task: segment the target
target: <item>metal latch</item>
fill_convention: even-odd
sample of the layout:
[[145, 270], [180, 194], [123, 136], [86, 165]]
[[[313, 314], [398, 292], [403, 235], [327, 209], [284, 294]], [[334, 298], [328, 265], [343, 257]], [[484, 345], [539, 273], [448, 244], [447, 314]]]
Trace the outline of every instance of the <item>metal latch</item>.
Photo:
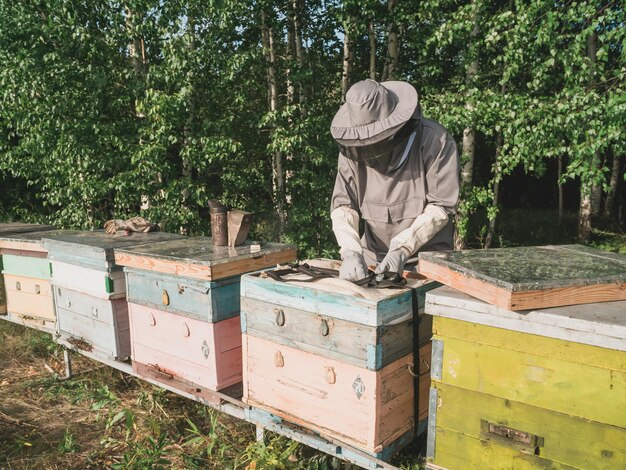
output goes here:
[[522, 452], [532, 455], [539, 455], [539, 448], [544, 446], [544, 438], [534, 434], [484, 420], [481, 420], [481, 439], [493, 440], [509, 446], [515, 447]]

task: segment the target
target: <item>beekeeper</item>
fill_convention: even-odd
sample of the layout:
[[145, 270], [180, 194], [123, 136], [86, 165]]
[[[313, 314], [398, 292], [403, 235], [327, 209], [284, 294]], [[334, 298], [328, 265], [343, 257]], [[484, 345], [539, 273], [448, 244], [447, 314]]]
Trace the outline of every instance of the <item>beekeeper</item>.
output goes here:
[[[368, 266], [376, 265], [375, 273], [402, 273], [408, 261], [414, 262], [418, 251], [446, 250], [453, 248], [453, 220], [459, 194], [459, 159], [455, 141], [443, 126], [436, 122], [422, 117], [417, 92], [412, 85], [401, 81], [377, 82], [370, 79], [354, 84], [347, 93], [345, 102], [336, 113], [331, 125], [331, 133], [340, 148], [337, 175], [331, 203], [332, 228], [339, 244], [342, 261], [340, 278], [355, 282], [368, 276]], [[363, 234], [359, 235], [360, 218], [363, 220]]]

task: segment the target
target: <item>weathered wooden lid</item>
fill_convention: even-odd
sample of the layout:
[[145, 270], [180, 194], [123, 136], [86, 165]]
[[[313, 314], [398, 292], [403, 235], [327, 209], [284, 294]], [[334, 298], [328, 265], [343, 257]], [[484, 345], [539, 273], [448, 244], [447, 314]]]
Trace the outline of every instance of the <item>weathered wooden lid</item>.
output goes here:
[[[358, 286], [351, 282], [333, 277], [309, 282], [297, 281], [297, 275], [289, 282], [280, 282], [262, 273], [252, 273], [241, 277], [241, 297], [270, 303], [278, 307], [288, 307], [315, 314], [335, 318], [369, 326], [378, 326], [403, 321], [413, 317], [413, 301], [411, 289], [415, 289], [418, 297], [418, 303], [423, 304], [424, 292], [440, 284], [424, 279], [411, 279], [404, 288], [382, 289]], [[338, 269], [339, 262], [328, 260], [306, 260], [309, 265], [330, 269]]]
[[37, 224], [15, 223], [0, 223], [0, 236], [4, 236], [13, 234], [31, 232], [38, 231], [51, 230], [55, 228], [51, 225]]
[[165, 241], [174, 239], [189, 238], [181, 235], [162, 232], [134, 233], [127, 235], [123, 232], [112, 235], [102, 230], [96, 231], [79, 231], [65, 232], [44, 236], [43, 243], [52, 259], [70, 256], [76, 258], [83, 258], [110, 261], [114, 261], [114, 250], [118, 248]]
[[444, 285], [427, 293], [425, 310], [427, 314], [542, 336], [618, 350], [626, 351], [626, 301], [605, 302], [550, 308], [543, 308], [516, 312], [495, 306], [458, 291]]
[[485, 250], [470, 250], [454, 252], [428, 252], [419, 254], [419, 270], [423, 275], [490, 303], [511, 310], [519, 310], [619, 300], [626, 300], [626, 256], [578, 245], [505, 248]]
[[181, 240], [173, 240], [153, 245], [149, 244], [123, 247], [115, 250], [115, 261], [118, 265], [206, 280], [214, 280], [257, 270], [292, 261], [296, 258], [296, 251], [294, 246], [284, 244], [270, 243], [253, 244], [249, 242], [239, 247], [214, 246], [210, 237], [192, 237]]
[[73, 232], [62, 230], [46, 230], [44, 231], [40, 231], [5, 234], [0, 234], [0, 253], [4, 250], [17, 250], [24, 251], [41, 252], [45, 253], [47, 251], [43, 245], [43, 238], [46, 236], [55, 236]]

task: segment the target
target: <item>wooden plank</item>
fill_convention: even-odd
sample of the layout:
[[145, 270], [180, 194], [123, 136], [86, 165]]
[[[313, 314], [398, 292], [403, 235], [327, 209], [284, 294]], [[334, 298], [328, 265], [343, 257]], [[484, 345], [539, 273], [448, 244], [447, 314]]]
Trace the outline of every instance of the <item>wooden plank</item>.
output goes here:
[[436, 451], [434, 463], [447, 469], [482, 470], [489, 469], [512, 470], [581, 470], [577, 468], [545, 459], [540, 456], [530, 455], [513, 448], [497, 445], [492, 442], [476, 439], [463, 434], [437, 427], [436, 434]]
[[3, 263], [3, 273], [15, 275], [48, 280], [51, 278], [50, 261], [44, 258], [40, 258], [23, 256], [18, 256], [7, 254], [2, 255]]
[[203, 402], [204, 404], [216, 406], [222, 404], [222, 399], [215, 395], [215, 391], [197, 384], [189, 382], [180, 377], [177, 377], [175, 374], [155, 368], [153, 365], [148, 365], [133, 361], [133, 370], [137, 376], [145, 380], [149, 380], [154, 384], [163, 387], [180, 394], [181, 392], [195, 400]]
[[220, 264], [215, 266], [211, 266], [196, 264], [182, 264], [178, 261], [158, 259], [122, 252], [116, 253], [116, 264], [124, 266], [131, 266], [140, 269], [202, 280], [214, 280], [229, 277], [247, 272], [252, 272], [278, 264], [286, 263], [292, 261], [296, 256], [295, 250], [287, 250], [289, 251], [273, 254], [265, 255], [254, 258], [238, 260], [233, 261], [227, 265]]
[[246, 420], [253, 423], [262, 428], [274, 432], [343, 460], [367, 469], [378, 469], [397, 470], [399, 468], [379, 459], [383, 458], [388, 459], [396, 452], [408, 444], [412, 437], [409, 433], [405, 439], [398, 442], [395, 452], [384, 455], [378, 455], [374, 456], [330, 437], [315, 433], [310, 430], [284, 420], [281, 418], [266, 411], [252, 407], [245, 410]]
[[516, 312], [494, 306], [448, 287], [442, 287], [428, 293], [426, 300], [426, 311], [429, 315], [460, 320], [468, 322], [536, 335], [619, 350], [626, 351], [626, 317], [623, 313], [626, 309], [626, 302], [619, 301]]
[[498, 435], [485, 432], [481, 423], [485, 421], [491, 423], [499, 424], [531, 435], [540, 436], [543, 440], [534, 452], [547, 460], [583, 469], [602, 468], [626, 468], [626, 429], [607, 425], [528, 405], [522, 403], [440, 383], [436, 385], [438, 392], [437, 420], [436, 425], [447, 430], [457, 432], [476, 439], [490, 440], [494, 446], [522, 447], [512, 439], [499, 439]]
[[54, 227], [50, 225], [40, 224], [36, 224], [18, 223], [14, 222], [12, 223], [0, 223], [0, 236], [7, 236], [19, 233], [23, 233], [37, 231], [52, 230]]
[[204, 281], [148, 271], [142, 271], [132, 268], [124, 268], [126, 275], [127, 299], [131, 302], [173, 313], [186, 315], [203, 321], [218, 322], [239, 315], [240, 291], [240, 278], [237, 276], [218, 281]]
[[[440, 337], [435, 334], [434, 339], [443, 340], [443, 358], [441, 382], [470, 390], [478, 391], [511, 400], [568, 414], [574, 416], [620, 427], [626, 427], [626, 376], [625, 372], [562, 360], [532, 352], [522, 352], [450, 338]], [[545, 355], [546, 344], [540, 353]]]
[[[265, 340], [243, 334], [244, 352], [244, 401], [280, 416], [289, 421], [335, 438], [369, 452], [378, 452], [395, 437], [413, 428], [413, 379], [408, 370], [411, 355], [394, 362], [381, 371], [375, 372], [272, 343]], [[377, 407], [389, 415], [383, 433], [375, 431], [384, 417], [377, 414]], [[403, 409], [403, 413], [394, 414], [394, 404]]]
[[497, 306], [511, 310], [519, 310], [608, 301], [626, 300], [626, 256], [606, 253], [602, 251], [574, 246], [523, 247], [486, 250], [470, 250], [458, 252], [442, 252], [420, 253], [419, 269], [422, 274]]
[[47, 251], [43, 244], [43, 236], [52, 236], [62, 234], [72, 233], [71, 231], [59, 230], [42, 230], [40, 231], [25, 232], [9, 234], [0, 234], [0, 253], [15, 251], [21, 251], [27, 253], [31, 256], [37, 256], [46, 255]]
[[34, 258], [47, 258], [47, 251], [35, 251], [20, 249], [4, 249], [0, 249], [0, 254], [5, 255], [9, 254], [7, 255], [24, 256]]
[[626, 372], [626, 353], [622, 351], [584, 344], [573, 343], [565, 340], [503, 329], [449, 318], [435, 317], [433, 327], [434, 334], [443, 338], [451, 338], [521, 352], [528, 352], [551, 359], [555, 359], [607, 369]]
[[116, 250], [116, 264], [149, 271], [154, 271], [197, 279], [208, 280], [215, 280], [257, 270], [292, 261], [296, 258], [296, 252], [294, 247], [289, 245], [269, 243], [263, 243], [260, 248], [247, 244], [236, 248], [217, 246], [213, 246], [211, 239], [206, 237], [195, 237], [185, 240], [174, 240], [154, 245], [140, 245]]

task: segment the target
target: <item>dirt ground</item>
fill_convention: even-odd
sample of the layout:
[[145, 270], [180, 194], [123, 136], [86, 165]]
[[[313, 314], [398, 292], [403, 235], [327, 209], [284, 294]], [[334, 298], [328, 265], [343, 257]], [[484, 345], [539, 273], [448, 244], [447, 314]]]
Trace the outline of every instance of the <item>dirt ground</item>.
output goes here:
[[[189, 400], [72, 352], [73, 377], [64, 381], [63, 351], [50, 335], [0, 320], [0, 469], [170, 469], [214, 469], [253, 470], [270, 469], [353, 470], [357, 468], [278, 435], [267, 433], [265, 442], [257, 442], [253, 425]], [[396, 465], [408, 470], [417, 470], [421, 464], [415, 449], [409, 449], [396, 459]]]
[[[140, 468], [245, 468], [255, 459], [246, 455], [247, 444], [254, 441], [254, 429], [247, 423], [236, 422], [231, 418], [76, 354], [72, 354], [73, 378], [63, 381], [64, 369], [62, 349], [53, 342], [50, 335], [0, 320], [0, 469]], [[213, 443], [211, 451], [207, 452], [210, 439]]]

